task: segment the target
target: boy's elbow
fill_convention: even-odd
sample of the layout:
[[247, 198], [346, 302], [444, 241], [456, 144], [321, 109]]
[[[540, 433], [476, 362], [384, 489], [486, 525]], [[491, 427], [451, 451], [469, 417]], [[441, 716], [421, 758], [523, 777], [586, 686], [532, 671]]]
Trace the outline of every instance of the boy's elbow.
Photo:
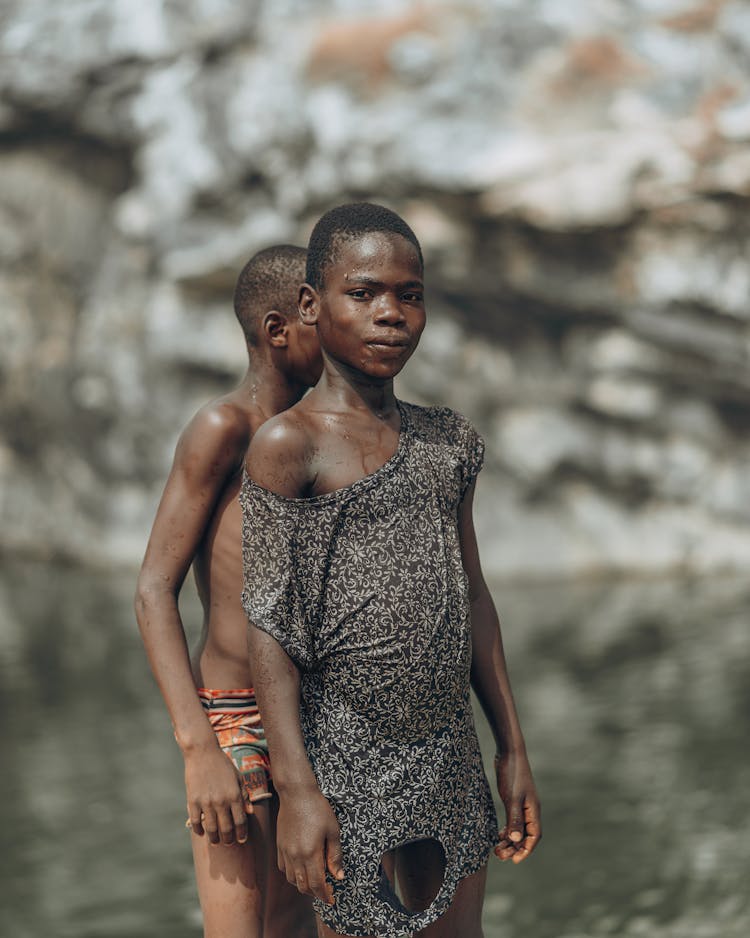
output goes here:
[[134, 599], [134, 605], [135, 613], [139, 626], [143, 624], [149, 612], [163, 603], [165, 599], [176, 601], [176, 590], [170, 587], [169, 583], [142, 572], [138, 579]]
[[473, 578], [469, 583], [468, 596], [469, 602], [472, 608], [489, 600], [491, 601], [489, 590], [483, 578]]
[[149, 593], [147, 587], [139, 577], [134, 597], [134, 606], [135, 616], [139, 626], [141, 628], [148, 612], [149, 602]]

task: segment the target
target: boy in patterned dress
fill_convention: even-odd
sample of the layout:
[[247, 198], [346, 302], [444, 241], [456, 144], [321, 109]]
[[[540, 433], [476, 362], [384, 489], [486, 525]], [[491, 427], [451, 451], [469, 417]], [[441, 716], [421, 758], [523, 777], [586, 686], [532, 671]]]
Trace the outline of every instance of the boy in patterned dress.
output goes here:
[[[314, 896], [320, 936], [479, 938], [487, 859], [492, 852], [517, 863], [529, 856], [541, 835], [539, 804], [509, 684], [497, 615], [481, 572], [472, 518], [473, 487], [483, 459], [483, 441], [465, 418], [447, 408], [422, 408], [395, 399], [392, 382], [416, 347], [425, 323], [422, 253], [414, 233], [399, 216], [379, 206], [359, 202], [332, 210], [321, 218], [311, 236], [300, 308], [304, 321], [317, 327], [325, 366], [320, 382], [300, 403], [266, 423], [250, 443], [240, 498], [243, 509], [244, 593], [256, 679], [280, 800], [277, 839], [280, 866], [301, 892]], [[480, 754], [469, 700], [472, 685], [494, 733], [496, 780], [507, 818], [500, 833]]]
[[[136, 614], [150, 662], [166, 703], [184, 759], [188, 814], [197, 883], [207, 938], [307, 938], [316, 933], [310, 901], [291, 888], [277, 869], [275, 845], [276, 801], [270, 781], [268, 751], [254, 695], [247, 652], [246, 619], [240, 603], [242, 571], [240, 510], [237, 500], [243, 458], [251, 437], [268, 417], [293, 404], [318, 379], [322, 364], [315, 330], [300, 321], [296, 302], [305, 271], [305, 250], [283, 244], [258, 253], [243, 267], [234, 294], [235, 311], [245, 336], [249, 359], [247, 375], [234, 391], [204, 406], [190, 422], [178, 441], [174, 463], [157, 512], [138, 583]], [[178, 595], [191, 563], [204, 613], [203, 633], [190, 661], [178, 605]]]

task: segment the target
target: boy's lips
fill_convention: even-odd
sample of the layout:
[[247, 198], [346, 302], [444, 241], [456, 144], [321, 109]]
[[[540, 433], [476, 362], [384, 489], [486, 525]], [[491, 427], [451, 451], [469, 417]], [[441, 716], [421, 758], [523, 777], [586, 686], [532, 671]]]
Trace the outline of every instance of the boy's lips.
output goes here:
[[401, 348], [408, 347], [410, 341], [404, 337], [393, 338], [387, 337], [378, 337], [371, 339], [365, 341], [367, 345], [378, 347]]

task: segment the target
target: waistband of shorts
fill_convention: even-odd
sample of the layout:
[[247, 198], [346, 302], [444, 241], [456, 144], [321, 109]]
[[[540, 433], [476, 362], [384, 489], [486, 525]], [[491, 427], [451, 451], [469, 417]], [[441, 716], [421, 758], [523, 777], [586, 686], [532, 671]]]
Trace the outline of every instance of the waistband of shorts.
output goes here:
[[203, 708], [209, 711], [231, 713], [239, 715], [245, 712], [257, 712], [257, 704], [253, 687], [249, 688], [226, 690], [221, 690], [206, 688], [198, 688], [197, 692]]

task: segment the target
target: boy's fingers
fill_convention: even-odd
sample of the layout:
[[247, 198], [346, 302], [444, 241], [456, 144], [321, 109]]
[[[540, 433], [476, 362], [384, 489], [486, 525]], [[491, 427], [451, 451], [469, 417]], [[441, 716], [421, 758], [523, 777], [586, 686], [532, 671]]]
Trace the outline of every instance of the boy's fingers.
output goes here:
[[329, 873], [336, 880], [343, 880], [344, 874], [340, 837], [336, 835], [329, 838], [326, 843], [326, 866]]
[[[307, 866], [305, 870], [309, 893], [329, 905], [333, 904], [333, 893], [332, 888], [325, 878], [325, 868], [322, 862], [311, 862]], [[322, 861], [322, 855], [320, 859]]]
[[295, 870], [293, 864], [287, 861], [286, 854], [279, 851], [278, 854], [278, 863], [280, 871], [283, 873], [289, 883], [296, 886]]
[[525, 805], [525, 821], [527, 834], [534, 838], [535, 843], [542, 838], [541, 812], [539, 802], [535, 800], [533, 801], [527, 801]]
[[220, 807], [217, 812], [217, 821], [219, 828], [220, 842], [225, 845], [232, 845], [235, 841], [235, 834], [234, 819], [230, 810], [225, 807]]
[[523, 854], [517, 862], [519, 862], [533, 852], [541, 838], [541, 829], [528, 822], [526, 827], [527, 835], [519, 852]]
[[532, 852], [536, 846], [540, 837], [533, 834], [527, 834], [522, 845], [516, 848], [514, 855], [511, 858], [514, 864], [518, 864], [527, 858]]
[[300, 868], [298, 869], [288, 871], [287, 876], [288, 881], [295, 886], [301, 894], [310, 894], [307, 878], [304, 869]]
[[525, 847], [520, 847], [522, 848], [517, 849], [511, 858], [512, 863], [517, 864], [521, 862], [527, 858], [529, 854], [529, 849]]
[[234, 824], [235, 834], [237, 843], [242, 844], [246, 843], [248, 839], [248, 825], [247, 816], [244, 805], [242, 801], [237, 801], [232, 803], [231, 807], [231, 811]]
[[498, 844], [494, 849], [496, 855], [500, 860], [505, 861], [512, 858], [515, 854], [517, 849], [513, 844], [506, 844], [505, 846]]
[[218, 844], [220, 840], [217, 818], [215, 812], [211, 807], [207, 806], [203, 813], [203, 819], [202, 823], [207, 837], [212, 844]]
[[511, 839], [514, 824], [510, 823], [502, 830], [498, 842], [495, 847], [495, 855], [502, 860], [511, 860], [515, 864], [522, 862], [532, 853], [541, 838], [541, 822], [538, 801], [525, 801], [524, 806], [524, 819], [521, 830], [523, 835], [519, 838]]
[[187, 825], [195, 835], [202, 836], [204, 833], [203, 823], [202, 825], [203, 815], [199, 805], [195, 804], [192, 805], [188, 805], [188, 811], [189, 817]]

